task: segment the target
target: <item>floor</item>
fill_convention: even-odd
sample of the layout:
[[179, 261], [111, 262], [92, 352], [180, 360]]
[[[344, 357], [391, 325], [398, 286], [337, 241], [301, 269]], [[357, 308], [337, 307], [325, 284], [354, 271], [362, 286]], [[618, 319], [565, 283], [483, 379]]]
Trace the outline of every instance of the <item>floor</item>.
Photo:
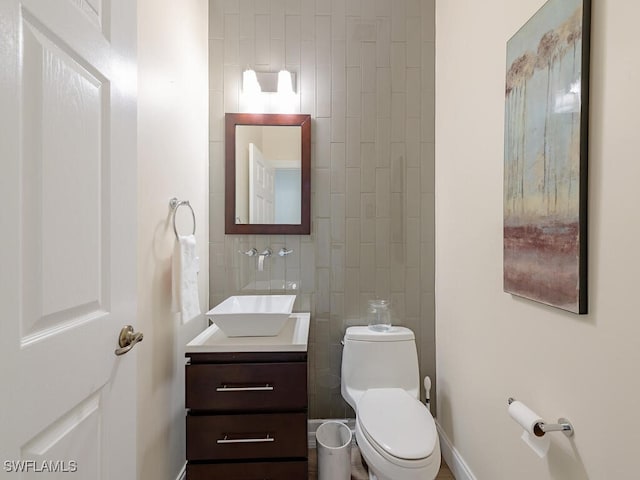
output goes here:
[[[361, 462], [361, 457], [358, 448], [354, 446], [351, 452], [352, 473], [351, 480], [368, 480], [368, 474]], [[309, 471], [308, 480], [317, 480], [317, 458], [316, 449], [309, 449]], [[441, 468], [436, 480], [455, 480], [455, 478], [444, 461], [442, 460]]]

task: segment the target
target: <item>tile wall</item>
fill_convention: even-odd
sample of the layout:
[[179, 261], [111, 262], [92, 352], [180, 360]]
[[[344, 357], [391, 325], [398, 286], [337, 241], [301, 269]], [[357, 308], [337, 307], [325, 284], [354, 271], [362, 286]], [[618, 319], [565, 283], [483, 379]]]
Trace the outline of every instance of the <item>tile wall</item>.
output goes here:
[[[283, 280], [297, 285], [295, 311], [310, 311], [310, 418], [338, 418], [354, 415], [340, 396], [341, 339], [347, 326], [366, 323], [366, 301], [376, 296], [392, 300], [394, 323], [412, 327], [417, 337], [422, 375], [435, 375], [434, 315], [434, 206], [435, 0], [210, 0], [210, 306], [233, 294], [284, 293], [269, 280]], [[241, 93], [241, 73], [248, 65], [259, 71], [277, 71], [285, 67], [298, 75], [298, 95], [290, 113], [309, 113], [312, 118], [312, 232], [310, 236], [224, 235], [224, 112], [252, 111]], [[295, 251], [287, 257], [268, 258], [263, 272], [258, 272], [256, 260], [239, 254], [238, 250], [271, 248], [275, 251], [284, 246]], [[277, 102], [268, 98], [264, 111], [278, 111]]]

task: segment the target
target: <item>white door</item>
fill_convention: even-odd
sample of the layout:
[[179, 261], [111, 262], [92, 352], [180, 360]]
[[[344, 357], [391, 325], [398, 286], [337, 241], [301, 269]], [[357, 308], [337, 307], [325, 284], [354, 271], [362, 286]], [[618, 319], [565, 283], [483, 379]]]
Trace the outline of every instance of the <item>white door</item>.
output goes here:
[[135, 324], [136, 302], [136, 120], [135, 81], [136, 2], [132, 0], [1, 0], [0, 7], [0, 188], [2, 203], [0, 218], [0, 384], [0, 473], [8, 478], [136, 479], [136, 349], [144, 347], [144, 342], [122, 357], [114, 354], [122, 325]]
[[249, 143], [249, 198], [250, 196], [249, 209], [250, 223], [255, 224], [270, 224], [274, 223], [275, 212], [274, 195], [274, 169], [269, 166], [268, 162], [264, 157], [260, 149], [255, 144]]

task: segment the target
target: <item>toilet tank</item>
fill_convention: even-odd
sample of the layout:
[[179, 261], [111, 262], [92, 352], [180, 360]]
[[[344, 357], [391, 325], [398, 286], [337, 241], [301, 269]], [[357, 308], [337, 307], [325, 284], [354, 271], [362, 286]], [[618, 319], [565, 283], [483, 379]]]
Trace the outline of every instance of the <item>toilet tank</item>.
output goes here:
[[361, 395], [367, 390], [373, 388], [401, 388], [406, 390], [413, 396], [419, 399], [419, 373], [417, 352], [414, 333], [408, 328], [395, 326], [385, 332], [372, 331], [367, 327], [348, 327], [344, 337], [344, 346], [342, 360], [341, 385], [342, 397], [356, 410], [356, 405]]

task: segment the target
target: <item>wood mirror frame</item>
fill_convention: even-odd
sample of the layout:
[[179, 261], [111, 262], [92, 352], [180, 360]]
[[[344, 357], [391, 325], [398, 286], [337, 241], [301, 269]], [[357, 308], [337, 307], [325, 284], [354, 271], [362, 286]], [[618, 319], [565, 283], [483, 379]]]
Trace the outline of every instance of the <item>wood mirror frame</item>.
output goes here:
[[[262, 114], [240, 113], [226, 113], [225, 118], [225, 234], [310, 234], [311, 162], [311, 119], [309, 114]], [[236, 127], [241, 125], [256, 126], [301, 126], [301, 224], [235, 224], [236, 210]]]

